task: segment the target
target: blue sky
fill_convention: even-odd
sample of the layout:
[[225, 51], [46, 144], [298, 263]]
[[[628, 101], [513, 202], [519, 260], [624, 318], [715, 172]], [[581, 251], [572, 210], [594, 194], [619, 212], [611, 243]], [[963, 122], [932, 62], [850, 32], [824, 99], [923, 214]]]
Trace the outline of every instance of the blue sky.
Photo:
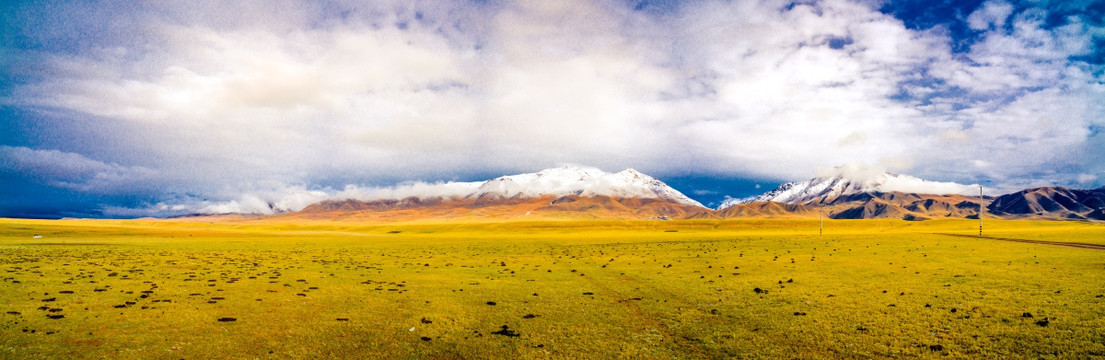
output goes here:
[[517, 1], [275, 1], [222, 2], [4, 1], [0, 9], [0, 217], [131, 217], [226, 211], [254, 213], [295, 210], [314, 200], [359, 195], [411, 182], [470, 181], [570, 164], [585, 164], [613, 172], [631, 167], [659, 178], [705, 204], [766, 191], [781, 182], [806, 179], [829, 167], [847, 165], [903, 173], [934, 180], [984, 184], [998, 192], [1045, 184], [1094, 189], [1105, 184], [1105, 1]]

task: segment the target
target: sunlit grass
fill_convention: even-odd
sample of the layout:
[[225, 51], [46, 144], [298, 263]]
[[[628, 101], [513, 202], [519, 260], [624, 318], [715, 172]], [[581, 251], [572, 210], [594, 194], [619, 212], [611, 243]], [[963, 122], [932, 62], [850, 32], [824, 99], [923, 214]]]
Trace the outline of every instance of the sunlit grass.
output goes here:
[[[498, 358], [874, 358], [895, 357], [1026, 358], [1086, 358], [1105, 355], [1105, 251], [949, 236], [977, 234], [977, 222], [954, 220], [911, 222], [885, 220], [827, 221], [822, 237], [816, 220], [646, 221], [570, 221], [366, 224], [334, 222], [289, 223], [268, 220], [186, 221], [47, 221], [2, 219], [0, 227], [0, 357], [171, 358], [253, 357]], [[986, 235], [1060, 242], [1105, 243], [1105, 226], [1084, 222], [986, 221]]]

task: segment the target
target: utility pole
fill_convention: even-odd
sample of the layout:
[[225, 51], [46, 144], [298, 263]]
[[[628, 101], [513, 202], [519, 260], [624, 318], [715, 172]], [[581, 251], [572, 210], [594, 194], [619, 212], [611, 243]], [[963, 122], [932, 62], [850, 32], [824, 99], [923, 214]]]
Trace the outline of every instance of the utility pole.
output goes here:
[[983, 204], [984, 202], [983, 189], [982, 185], [979, 185], [980, 202], [978, 215], [979, 221], [979, 237], [983, 237], [983, 213], [984, 209]]
[[823, 235], [823, 209], [820, 209], [819, 207], [819, 236]]

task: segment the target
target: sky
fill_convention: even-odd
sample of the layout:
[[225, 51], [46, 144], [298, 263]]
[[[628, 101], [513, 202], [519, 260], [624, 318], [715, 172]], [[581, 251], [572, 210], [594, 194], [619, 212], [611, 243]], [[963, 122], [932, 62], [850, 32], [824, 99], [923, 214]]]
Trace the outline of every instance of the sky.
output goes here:
[[218, 212], [268, 213], [295, 210], [322, 199], [451, 181], [476, 181], [574, 163], [614, 172], [631, 167], [657, 178], [705, 204], [764, 192], [785, 181], [805, 180], [828, 168], [847, 165], [907, 174], [931, 180], [986, 185], [992, 193], [1048, 184], [1093, 189], [1105, 184], [1105, 1], [849, 1], [639, 1], [497, 1], [493, 0], [383, 1], [11, 1], [0, 2], [0, 217], [136, 217]]

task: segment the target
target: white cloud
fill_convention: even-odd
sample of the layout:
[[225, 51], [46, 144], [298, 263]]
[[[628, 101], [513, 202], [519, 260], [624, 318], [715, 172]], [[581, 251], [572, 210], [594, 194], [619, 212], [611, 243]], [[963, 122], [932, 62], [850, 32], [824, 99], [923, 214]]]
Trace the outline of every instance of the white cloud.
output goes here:
[[[808, 176], [811, 169], [822, 165], [866, 161], [876, 154], [887, 159], [913, 156], [913, 146], [903, 146], [926, 134], [913, 121], [920, 113], [909, 104], [890, 100], [899, 90], [899, 84], [915, 77], [915, 69], [946, 53], [946, 47], [935, 34], [911, 32], [899, 21], [862, 5], [837, 1], [795, 6], [791, 11], [780, 11], [784, 4], [740, 7], [711, 2], [686, 10], [683, 20], [688, 31], [683, 37], [688, 44], [684, 69], [699, 72], [688, 74], [688, 80], [714, 90], [715, 96], [692, 97], [680, 103], [688, 120], [680, 129], [685, 141], [698, 144], [701, 155], [722, 164], [736, 163], [741, 166], [734, 170], [784, 178]], [[838, 49], [829, 46], [832, 39], [847, 39], [848, 44]]]
[[986, 1], [981, 7], [970, 14], [967, 19], [968, 26], [974, 30], [985, 30], [995, 28], [1001, 28], [1013, 11], [1012, 5], [1002, 1]]
[[830, 168], [820, 168], [817, 172], [818, 177], [831, 178], [840, 177], [858, 184], [863, 184], [868, 188], [872, 188], [884, 192], [895, 192], [946, 195], [950, 194], [971, 195], [978, 193], [978, 184], [968, 185], [951, 182], [930, 181], [907, 175], [895, 174], [889, 174], [881, 167], [858, 164], [848, 164]]
[[925, 194], [946, 194], [973, 195], [978, 193], [978, 185], [967, 185], [951, 182], [925, 181], [925, 180], [909, 177], [897, 177], [892, 179], [880, 187], [881, 191], [910, 193]]
[[[1095, 51], [1093, 39], [1105, 33], [1075, 16], [1059, 27], [1044, 26], [1045, 11], [990, 0], [965, 19], [979, 36], [967, 53], [954, 53], [947, 30], [917, 30], [863, 2], [835, 0], [796, 4], [781, 0], [686, 2], [670, 13], [635, 12], [620, 2], [587, 1], [458, 3], [392, 1], [319, 4], [287, 0], [274, 2], [115, 4], [107, 11], [71, 11], [102, 14], [102, 18], [51, 28], [60, 33], [99, 26], [98, 37], [44, 57], [42, 78], [16, 88], [8, 103], [109, 131], [90, 131], [73, 141], [98, 156], [106, 168], [74, 177], [67, 166], [44, 162], [38, 172], [91, 189], [121, 189], [110, 173], [124, 173], [178, 194], [198, 194], [189, 206], [250, 212], [292, 209], [325, 195], [352, 191], [366, 197], [425, 190], [420, 183], [378, 188], [405, 179], [433, 179], [533, 171], [567, 162], [610, 168], [637, 168], [654, 175], [695, 172], [793, 180], [807, 177], [819, 166], [859, 163], [940, 180], [1014, 182], [1026, 177], [1046, 176], [1048, 181], [1075, 182], [1078, 173], [1095, 173], [1084, 154], [1105, 150], [1087, 140], [1105, 121], [1102, 68], [1071, 59]], [[1046, 174], [1058, 162], [1070, 171]]]
[[278, 183], [250, 184], [242, 187], [209, 194], [204, 197], [186, 197], [168, 200], [147, 206], [134, 208], [111, 206], [104, 206], [104, 215], [113, 216], [152, 216], [157, 217], [202, 214], [252, 214], [267, 215], [298, 211], [312, 204], [327, 200], [339, 200], [352, 199], [366, 201], [401, 199], [412, 197], [427, 199], [439, 198], [448, 199], [462, 198], [475, 192], [482, 182], [436, 182], [432, 183], [416, 181], [380, 187], [349, 185], [341, 189], [324, 188], [309, 188], [303, 185], [286, 185]]
[[341, 191], [334, 194], [331, 198], [340, 199], [355, 199], [365, 201], [369, 201], [389, 199], [402, 199], [411, 197], [428, 198], [459, 198], [472, 194], [483, 182], [440, 182], [430, 183], [418, 181], [419, 182], [406, 182], [394, 186], [382, 187], [371, 187], [347, 186]]

